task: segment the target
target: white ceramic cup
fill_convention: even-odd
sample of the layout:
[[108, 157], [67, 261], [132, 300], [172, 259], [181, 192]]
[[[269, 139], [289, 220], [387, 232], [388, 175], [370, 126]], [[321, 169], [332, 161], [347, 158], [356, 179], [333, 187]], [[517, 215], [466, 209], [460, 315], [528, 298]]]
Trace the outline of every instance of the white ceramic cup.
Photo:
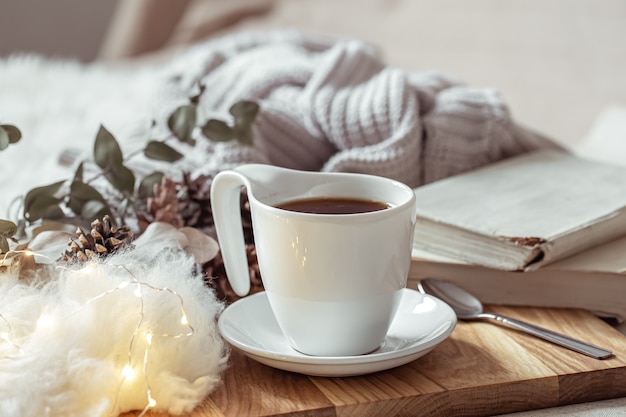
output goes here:
[[[252, 217], [252, 226], [261, 276], [268, 299], [282, 332], [294, 349], [306, 354], [318, 356], [342, 356], [366, 354], [373, 351], [382, 343], [397, 309], [408, 275], [415, 222], [415, 195], [408, 186], [387, 178], [362, 174], [309, 172], [286, 169], [269, 165], [251, 164], [220, 172], [214, 179], [210, 190], [214, 220], [228, 278], [234, 291], [242, 297], [249, 292], [250, 282], [240, 217], [240, 188], [246, 186]], [[288, 201], [315, 198], [344, 198], [379, 201], [389, 205], [388, 209], [356, 214], [312, 214], [279, 209], [274, 206]]]

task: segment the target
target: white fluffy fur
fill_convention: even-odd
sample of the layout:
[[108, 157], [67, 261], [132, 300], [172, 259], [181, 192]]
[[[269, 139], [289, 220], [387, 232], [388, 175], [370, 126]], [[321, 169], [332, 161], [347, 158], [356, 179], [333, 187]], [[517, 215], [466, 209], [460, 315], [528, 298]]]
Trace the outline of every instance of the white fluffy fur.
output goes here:
[[0, 218], [4, 218], [10, 201], [33, 187], [71, 178], [74, 168], [61, 166], [57, 159], [65, 149], [77, 150], [82, 160], [91, 155], [96, 134], [101, 123], [120, 140], [121, 147], [126, 150], [135, 148], [131, 138], [137, 138], [142, 146], [154, 104], [153, 92], [162, 83], [160, 67], [117, 68], [100, 64], [86, 65], [70, 61], [57, 61], [31, 55], [25, 55], [0, 59], [0, 123], [15, 124], [23, 133], [23, 140], [0, 153]]
[[[133, 250], [75, 270], [58, 269], [41, 277], [42, 285], [25, 284], [12, 274], [4, 274], [0, 280], [0, 313], [12, 326], [11, 341], [22, 349], [22, 355], [12, 343], [0, 341], [0, 416], [64, 416], [107, 416], [144, 408], [148, 402], [146, 380], [142, 373], [147, 331], [154, 333], [147, 363], [147, 377], [157, 409], [173, 414], [188, 413], [216, 387], [227, 360], [227, 351], [218, 333], [215, 321], [223, 307], [198, 274], [191, 273], [195, 262], [181, 251], [162, 249], [163, 242], [142, 245]], [[189, 321], [194, 330], [193, 336], [176, 338], [161, 335], [187, 333], [189, 328], [180, 324], [181, 312], [178, 297], [170, 292], [141, 286], [142, 299], [135, 296], [135, 284], [94, 299], [124, 282], [133, 280], [129, 273], [115, 265], [126, 265], [138, 281], [160, 288], [170, 288], [182, 298]], [[121, 372], [128, 359], [130, 344], [135, 334], [132, 360], [138, 376], [132, 380], [122, 379]], [[50, 325], [41, 324], [42, 317], [53, 319]], [[0, 334], [8, 329], [0, 317]], [[137, 332], [142, 302], [144, 315]]]

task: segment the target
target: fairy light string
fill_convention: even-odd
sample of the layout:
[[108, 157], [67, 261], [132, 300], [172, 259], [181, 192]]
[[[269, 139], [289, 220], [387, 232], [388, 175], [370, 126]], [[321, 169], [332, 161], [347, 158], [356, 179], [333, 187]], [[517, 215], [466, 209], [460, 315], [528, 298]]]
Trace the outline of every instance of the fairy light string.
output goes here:
[[[125, 381], [134, 379], [138, 373], [134, 361], [134, 352], [143, 328], [146, 315], [145, 297], [144, 290], [156, 293], [167, 293], [177, 301], [180, 314], [179, 324], [186, 330], [179, 333], [157, 332], [146, 330], [143, 338], [145, 347], [142, 356], [142, 360], [139, 367], [143, 376], [143, 382], [146, 387], [146, 405], [136, 417], [142, 417], [158, 404], [152, 395], [152, 389], [149, 379], [149, 368], [150, 352], [157, 340], [154, 338], [162, 338], [177, 339], [185, 337], [191, 337], [195, 331], [189, 320], [185, 307], [183, 297], [175, 291], [168, 287], [158, 287], [138, 279], [128, 266], [114, 264], [90, 262], [82, 267], [83, 272], [89, 273], [89, 269], [102, 268], [110, 268], [124, 271], [125, 280], [113, 287], [90, 298], [61, 319], [66, 319], [80, 312], [92, 304], [121, 291], [133, 291], [133, 295], [139, 299], [139, 305], [137, 316], [137, 321], [128, 342], [127, 356], [120, 371], [120, 378], [110, 415], [116, 415], [115, 411], [119, 402], [120, 394]], [[53, 265], [55, 269], [71, 272], [79, 272], [79, 270], [60, 264], [55, 260], [45, 255], [27, 249], [6, 252], [0, 262], [0, 267], [8, 265], [10, 258], [17, 255], [36, 256], [43, 258]], [[14, 341], [14, 333], [10, 322], [0, 311], [0, 343], [8, 343], [23, 356], [24, 352], [19, 344]], [[55, 319], [42, 313], [36, 325], [46, 325], [48, 320]]]

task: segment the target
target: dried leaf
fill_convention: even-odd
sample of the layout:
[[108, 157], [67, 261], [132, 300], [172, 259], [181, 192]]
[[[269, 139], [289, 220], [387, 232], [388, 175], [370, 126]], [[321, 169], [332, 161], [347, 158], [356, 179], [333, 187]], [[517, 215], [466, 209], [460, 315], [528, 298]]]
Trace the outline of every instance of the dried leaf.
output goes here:
[[146, 199], [154, 196], [154, 184], [160, 184], [164, 176], [164, 172], [157, 171], [145, 176], [141, 181], [138, 187], [137, 193], [139, 198]]
[[186, 252], [192, 255], [197, 263], [203, 264], [215, 258], [219, 251], [219, 245], [217, 241], [211, 237], [195, 228], [189, 227], [184, 227], [178, 230], [188, 237], [188, 245], [184, 248]]
[[0, 237], [6, 238], [10, 238], [14, 236], [17, 232], [17, 225], [11, 221], [5, 220], [0, 219]]
[[180, 160], [183, 156], [183, 155], [170, 146], [162, 142], [156, 141], [149, 141], [144, 150], [144, 155], [150, 159], [168, 162], [174, 162]]
[[168, 118], [168, 126], [170, 130], [176, 138], [183, 142], [194, 146], [195, 142], [192, 137], [192, 132], [196, 125], [196, 106], [192, 104], [188, 105], [184, 105], [177, 108]]
[[0, 253], [7, 253], [9, 250], [10, 249], [8, 241], [9, 240], [4, 237], [0, 237]]
[[31, 241], [28, 246], [32, 251], [36, 253], [36, 261], [39, 263], [48, 263], [52, 260], [58, 259], [67, 248], [68, 242], [75, 237], [75, 234], [60, 230], [43, 230], [38, 233]]
[[123, 155], [118, 143], [114, 137], [104, 126], [101, 126], [97, 134], [94, 146], [94, 159], [97, 165], [104, 170], [109, 170], [120, 166], [123, 162]]
[[149, 224], [145, 231], [135, 240], [135, 244], [138, 246], [152, 242], [158, 241], [164, 245], [168, 242], [175, 242], [180, 248], [184, 248], [189, 243], [186, 235], [178, 230], [176, 227], [168, 223], [162, 222], [154, 222]]
[[216, 119], [210, 119], [202, 128], [203, 134], [210, 140], [217, 142], [224, 142], [229, 141], [235, 138], [234, 130], [230, 127], [224, 122]]

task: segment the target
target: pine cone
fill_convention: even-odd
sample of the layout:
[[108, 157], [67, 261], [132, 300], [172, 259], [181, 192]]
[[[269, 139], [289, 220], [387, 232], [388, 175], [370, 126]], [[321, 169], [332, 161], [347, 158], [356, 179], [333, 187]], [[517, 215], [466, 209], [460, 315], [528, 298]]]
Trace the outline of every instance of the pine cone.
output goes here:
[[71, 262], [84, 262], [89, 260], [98, 256], [104, 257], [112, 254], [124, 247], [131, 245], [133, 238], [133, 234], [128, 226], [114, 227], [111, 223], [110, 217], [106, 214], [102, 220], [97, 219], [91, 223], [92, 230], [88, 234], [81, 228], [77, 228], [77, 239], [71, 240], [68, 244], [71, 248], [65, 251], [61, 258], [62, 261]]
[[210, 189], [212, 182], [212, 177], [207, 175], [201, 175], [193, 180], [189, 172], [183, 172], [183, 182], [186, 192], [187, 204], [184, 210], [179, 211], [183, 219], [186, 226], [202, 229], [214, 226], [210, 198]]
[[180, 199], [181, 190], [182, 184], [164, 176], [160, 184], [156, 184], [154, 188], [154, 197], [147, 198], [146, 207], [146, 213], [137, 213], [137, 217], [140, 232], [144, 232], [148, 225], [154, 222], [165, 222], [179, 228], [185, 226], [184, 221], [180, 212], [186, 208], [187, 202], [185, 199]]
[[[229, 302], [233, 302], [240, 298], [233, 290], [228, 280], [225, 269], [221, 252], [213, 259], [202, 266], [205, 275], [205, 279], [209, 286], [215, 289], [218, 298]], [[246, 251], [248, 262], [248, 269], [250, 277], [250, 294], [255, 293], [263, 290], [263, 286], [259, 269], [255, 246], [252, 244], [246, 244]]]

